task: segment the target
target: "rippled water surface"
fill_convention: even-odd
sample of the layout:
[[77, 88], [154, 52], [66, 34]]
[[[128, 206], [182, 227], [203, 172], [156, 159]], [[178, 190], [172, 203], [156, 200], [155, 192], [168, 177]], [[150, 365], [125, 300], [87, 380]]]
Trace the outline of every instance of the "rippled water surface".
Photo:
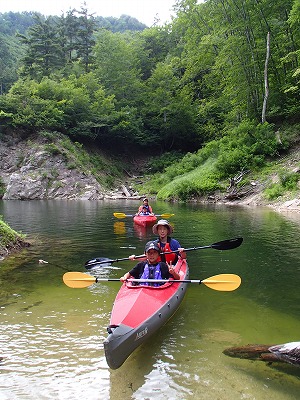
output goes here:
[[[228, 251], [219, 251], [212, 249], [189, 251], [188, 258], [191, 279], [202, 279], [221, 273], [235, 273], [242, 277], [242, 285], [236, 292], [220, 292], [191, 283], [179, 311], [156, 335], [134, 352], [121, 368], [115, 371], [108, 369], [104, 355], [103, 344], [113, 302], [120, 286], [119, 282], [103, 282], [84, 289], [70, 289], [62, 283], [62, 275], [67, 271], [85, 271], [84, 262], [95, 257], [124, 258], [132, 254], [142, 254], [145, 242], [153, 236], [150, 229], [143, 230], [134, 226], [131, 218], [117, 220], [112, 213], [116, 211], [133, 214], [139, 204], [133, 201], [96, 202], [78, 201], [0, 201], [0, 214], [11, 227], [28, 235], [32, 243], [31, 247], [0, 262], [0, 304], [1, 310], [0, 343], [0, 400], [47, 399], [80, 399], [84, 397], [90, 400], [119, 399], [245, 399], [267, 400], [298, 399], [300, 391], [300, 368], [291, 365], [232, 358], [222, 354], [225, 348], [253, 343], [277, 344], [300, 340], [299, 304], [300, 252], [299, 245], [300, 215], [280, 215], [269, 209], [166, 204], [158, 202], [152, 204], [157, 213], [175, 213], [170, 221], [175, 227], [174, 235], [184, 247], [204, 246], [222, 240], [240, 236], [245, 239], [241, 247]], [[118, 278], [135, 264], [128, 260], [91, 271], [95, 276]], [[48, 263], [39, 264], [40, 258]]]

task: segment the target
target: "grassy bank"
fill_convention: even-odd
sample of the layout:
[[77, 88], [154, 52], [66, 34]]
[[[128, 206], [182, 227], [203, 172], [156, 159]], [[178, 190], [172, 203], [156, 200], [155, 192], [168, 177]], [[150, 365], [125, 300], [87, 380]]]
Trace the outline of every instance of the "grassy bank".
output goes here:
[[0, 215], [0, 257], [4, 257], [15, 251], [20, 249], [24, 247], [28, 247], [29, 243], [25, 240], [27, 236], [17, 232], [10, 227], [2, 220]]
[[[226, 137], [217, 141], [212, 141], [195, 153], [188, 153], [174, 160], [164, 156], [157, 160], [153, 158], [149, 164], [148, 171], [153, 165], [152, 174], [144, 174], [143, 184], [135, 187], [140, 192], [155, 196], [159, 199], [169, 201], [204, 201], [208, 199], [214, 200], [239, 201], [255, 194], [260, 199], [259, 203], [283, 202], [290, 198], [297, 198], [300, 194], [300, 162], [299, 125], [283, 129], [279, 141], [276, 137], [274, 127], [266, 126], [263, 136], [258, 128], [253, 127], [253, 138], [250, 144], [243, 131], [234, 132], [231, 138]], [[156, 170], [156, 166], [160, 166], [160, 170]]]

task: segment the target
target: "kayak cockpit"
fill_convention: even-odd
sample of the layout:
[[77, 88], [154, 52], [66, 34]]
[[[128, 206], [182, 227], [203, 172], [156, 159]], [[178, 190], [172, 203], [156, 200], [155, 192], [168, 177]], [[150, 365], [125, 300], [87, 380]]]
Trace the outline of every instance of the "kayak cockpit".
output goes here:
[[151, 285], [151, 283], [145, 284], [141, 283], [131, 282], [130, 281], [125, 283], [127, 288], [130, 289], [136, 289], [145, 288], [153, 290], [161, 290], [165, 289], [174, 284], [175, 283], [170, 280], [167, 281], [167, 282], [158, 286]]

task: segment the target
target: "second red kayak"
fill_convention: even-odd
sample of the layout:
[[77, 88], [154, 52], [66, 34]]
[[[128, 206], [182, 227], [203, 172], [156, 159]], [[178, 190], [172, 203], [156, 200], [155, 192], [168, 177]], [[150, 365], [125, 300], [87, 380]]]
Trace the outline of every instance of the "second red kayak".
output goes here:
[[138, 216], [134, 216], [133, 219], [134, 223], [135, 223], [141, 226], [145, 226], [153, 224], [156, 222], [157, 218], [155, 215], [136, 215]]

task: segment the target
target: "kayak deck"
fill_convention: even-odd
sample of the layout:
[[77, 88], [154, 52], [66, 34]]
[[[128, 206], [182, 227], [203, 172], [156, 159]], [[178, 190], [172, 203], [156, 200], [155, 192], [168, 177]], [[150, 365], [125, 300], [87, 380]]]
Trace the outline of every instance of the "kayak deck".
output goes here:
[[[164, 325], [177, 309], [182, 301], [187, 288], [187, 283], [175, 282], [169, 282], [158, 287], [141, 285], [134, 286], [130, 283], [124, 283], [117, 294], [111, 315], [110, 324], [107, 329], [109, 334], [104, 343], [105, 357], [110, 368], [115, 369], [119, 368], [133, 351], [145, 341], [163, 325]], [[188, 266], [186, 260], [180, 259], [175, 267], [180, 276], [181, 281], [188, 278]]]
[[155, 215], [135, 215], [133, 219], [134, 223], [139, 224], [137, 225], [145, 226], [153, 224], [156, 222], [157, 218]]

